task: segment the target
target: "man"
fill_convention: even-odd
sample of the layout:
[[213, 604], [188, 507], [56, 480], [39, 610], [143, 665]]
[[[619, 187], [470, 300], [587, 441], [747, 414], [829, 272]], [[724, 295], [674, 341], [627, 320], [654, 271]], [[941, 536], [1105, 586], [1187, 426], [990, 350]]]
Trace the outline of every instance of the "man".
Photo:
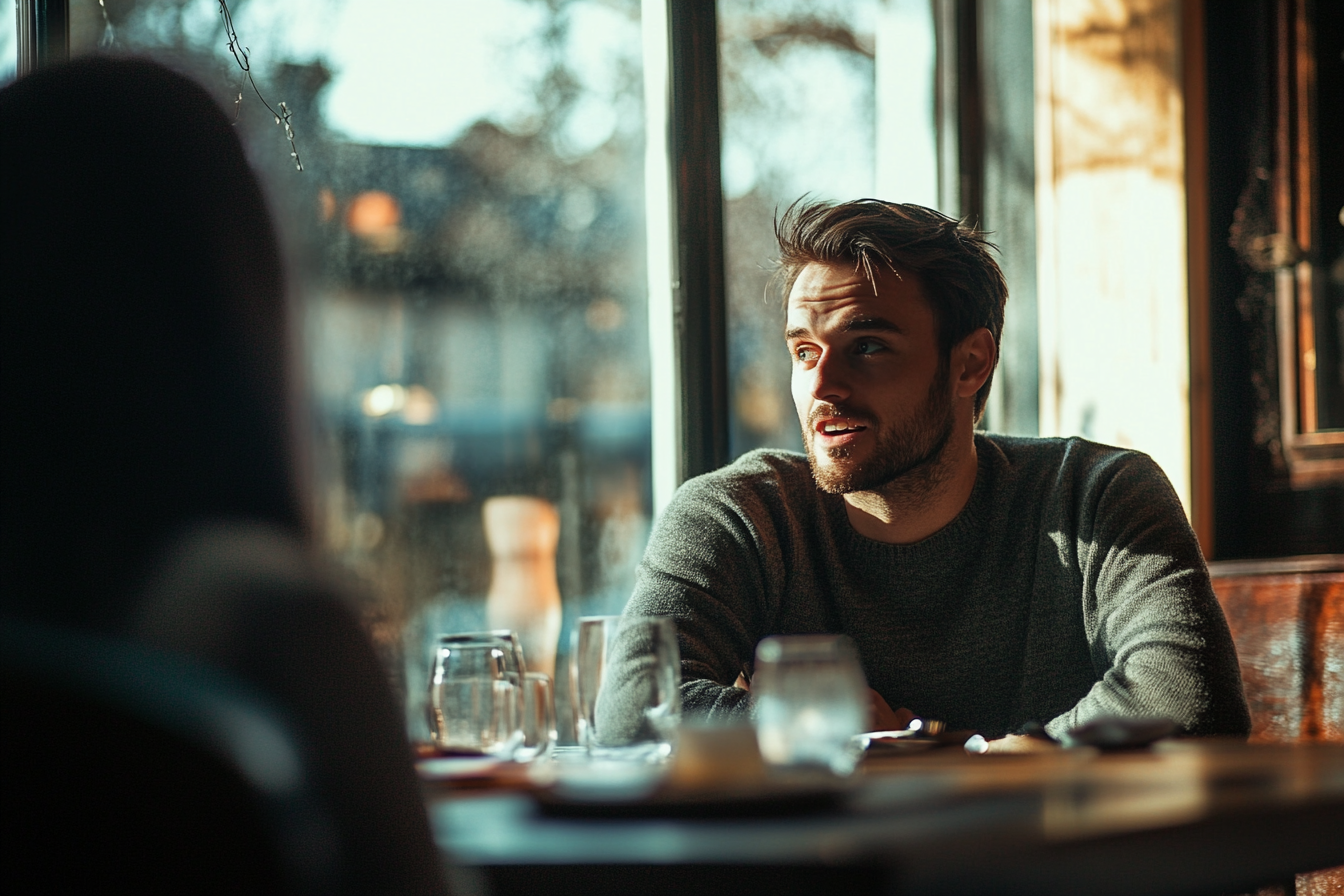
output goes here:
[[653, 533], [627, 613], [673, 615], [680, 631], [684, 705], [689, 713], [720, 719], [745, 715], [754, 646], [768, 635], [841, 632], [855, 640], [873, 696], [874, 727], [900, 725], [914, 713], [996, 739], [996, 750], [1027, 746], [1023, 733], [1040, 724], [1053, 737], [1101, 716], [1167, 717], [1191, 735], [1246, 735], [1250, 727], [1235, 652], [1195, 538], [1166, 476], [1148, 456], [1075, 439], [1010, 438], [976, 433], [997, 361], [1007, 288], [983, 234], [923, 207], [862, 200], [843, 204], [795, 204], [777, 225], [793, 395], [808, 456], [763, 449], [681, 487]]

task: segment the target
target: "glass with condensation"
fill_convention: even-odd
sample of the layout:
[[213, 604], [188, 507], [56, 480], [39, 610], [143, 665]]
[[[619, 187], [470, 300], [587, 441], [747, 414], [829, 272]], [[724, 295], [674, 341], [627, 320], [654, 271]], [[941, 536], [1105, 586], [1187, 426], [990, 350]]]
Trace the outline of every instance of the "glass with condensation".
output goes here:
[[852, 773], [860, 756], [851, 739], [864, 730], [868, 708], [868, 688], [853, 641], [841, 634], [768, 637], [758, 644], [751, 688], [754, 721], [762, 756], [771, 765], [795, 767], [825, 767], [838, 774]]

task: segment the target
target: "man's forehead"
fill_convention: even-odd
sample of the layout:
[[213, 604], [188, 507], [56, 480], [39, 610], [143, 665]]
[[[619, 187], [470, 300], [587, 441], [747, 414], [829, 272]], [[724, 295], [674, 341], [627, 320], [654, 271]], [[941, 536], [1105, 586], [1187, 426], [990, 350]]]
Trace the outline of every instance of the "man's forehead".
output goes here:
[[872, 281], [861, 266], [850, 263], [828, 264], [812, 262], [801, 270], [790, 291], [787, 302], [787, 315], [790, 319], [841, 312], [847, 317], [866, 313], [862, 309], [880, 309], [894, 313], [911, 304], [928, 309], [917, 277], [907, 272], [900, 273], [889, 270], [874, 270]]
[[812, 262], [803, 267], [794, 282], [789, 296], [791, 301], [795, 299], [823, 298], [842, 295], [858, 290], [873, 294], [874, 288], [862, 266], [857, 264], [834, 263], [830, 264]]

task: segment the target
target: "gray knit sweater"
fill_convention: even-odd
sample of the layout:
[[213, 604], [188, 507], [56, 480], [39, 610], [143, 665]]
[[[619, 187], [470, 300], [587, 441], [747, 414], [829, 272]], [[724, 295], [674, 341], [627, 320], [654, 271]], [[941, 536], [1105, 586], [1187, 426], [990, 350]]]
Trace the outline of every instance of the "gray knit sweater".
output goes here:
[[654, 531], [626, 612], [673, 616], [678, 624], [685, 710], [718, 720], [748, 712], [747, 693], [731, 686], [741, 671], [750, 672], [756, 644], [768, 635], [843, 632], [856, 641], [868, 682], [889, 704], [994, 738], [1037, 721], [1055, 736], [1100, 715], [1168, 716], [1193, 735], [1247, 735], [1250, 725], [1235, 651], [1193, 532], [1166, 477], [1148, 456], [1075, 439], [1032, 439], [977, 435], [978, 473], [971, 499], [945, 528], [915, 545], [890, 545], [857, 534], [848, 521], [842, 498], [817, 490], [803, 455], [763, 449], [681, 486]]

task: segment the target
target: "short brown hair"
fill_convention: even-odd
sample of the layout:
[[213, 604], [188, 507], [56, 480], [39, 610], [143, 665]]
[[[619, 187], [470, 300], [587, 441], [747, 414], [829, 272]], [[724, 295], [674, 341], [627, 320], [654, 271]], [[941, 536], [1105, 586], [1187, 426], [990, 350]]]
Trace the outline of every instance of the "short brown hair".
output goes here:
[[[933, 312], [942, 356], [949, 359], [952, 347], [981, 326], [991, 331], [998, 355], [1008, 288], [985, 233], [963, 222], [922, 206], [863, 199], [843, 203], [807, 202], [803, 198], [794, 202], [774, 223], [780, 250], [779, 267], [775, 275], [785, 301], [802, 269], [809, 264], [850, 264], [862, 269], [874, 288], [877, 269], [886, 268], [897, 274], [908, 273], [917, 276]], [[992, 383], [993, 370], [975, 396], [975, 419], [981, 416]]]

